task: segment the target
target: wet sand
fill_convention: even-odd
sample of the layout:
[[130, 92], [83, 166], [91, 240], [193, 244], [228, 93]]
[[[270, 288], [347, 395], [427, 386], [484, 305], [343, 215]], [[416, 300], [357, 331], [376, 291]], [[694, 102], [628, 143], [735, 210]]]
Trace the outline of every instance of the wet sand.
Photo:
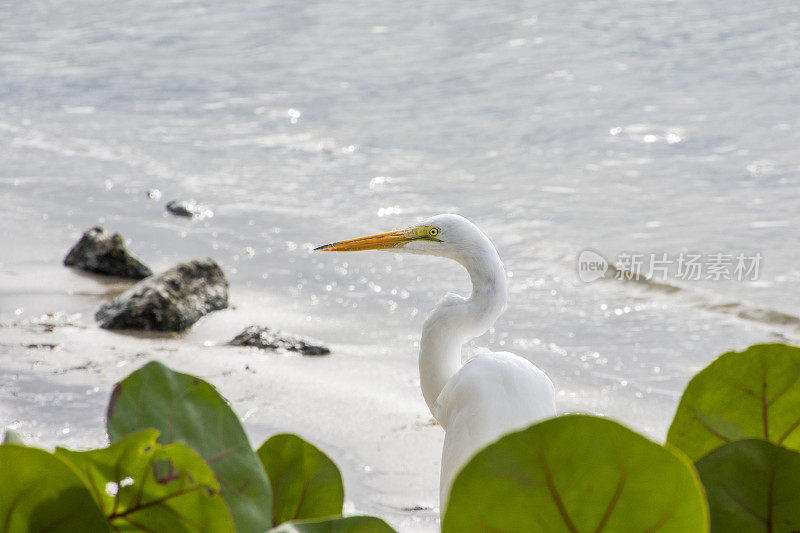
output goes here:
[[[16, 298], [24, 306], [46, 306], [53, 310], [69, 308], [71, 312], [6, 320], [0, 330], [0, 425], [12, 427], [30, 444], [47, 448], [62, 446], [80, 450], [107, 444], [104, 424], [105, 408], [113, 384], [150, 360], [159, 360], [174, 369], [200, 376], [214, 385], [227, 398], [242, 421], [255, 448], [273, 433], [294, 432], [326, 451], [340, 467], [346, 484], [346, 512], [379, 514], [401, 531], [435, 531], [437, 527], [438, 472], [443, 430], [433, 422], [421, 396], [417, 382], [391, 370], [386, 348], [331, 344], [332, 354], [325, 357], [311, 357], [224, 345], [245, 326], [254, 321], [292, 332], [334, 338], [337, 325], [331, 320], [311, 322], [277, 302], [255, 308], [232, 301], [234, 308], [206, 316], [185, 335], [106, 332], [92, 323], [92, 304], [125, 287], [128, 283], [63, 270], [50, 272], [53, 285], [40, 282], [38, 294]], [[8, 294], [13, 280], [22, 290], [32, 277], [3, 275], [0, 290]], [[71, 282], [73, 296], [63, 294], [64, 282]]]

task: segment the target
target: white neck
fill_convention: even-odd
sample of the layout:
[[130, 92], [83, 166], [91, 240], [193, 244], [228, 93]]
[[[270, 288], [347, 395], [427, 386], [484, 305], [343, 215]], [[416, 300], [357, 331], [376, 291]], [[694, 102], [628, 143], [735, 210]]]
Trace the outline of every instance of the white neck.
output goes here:
[[501, 261], [494, 247], [482, 233], [481, 238], [469, 252], [453, 258], [466, 268], [472, 283], [472, 293], [468, 299], [449, 293], [443, 298], [424, 323], [420, 344], [419, 365], [421, 388], [426, 402], [432, 414], [436, 416], [434, 405], [445, 384], [461, 368], [461, 348], [465, 342], [486, 332], [505, 309], [507, 296], [506, 285], [506, 275]]

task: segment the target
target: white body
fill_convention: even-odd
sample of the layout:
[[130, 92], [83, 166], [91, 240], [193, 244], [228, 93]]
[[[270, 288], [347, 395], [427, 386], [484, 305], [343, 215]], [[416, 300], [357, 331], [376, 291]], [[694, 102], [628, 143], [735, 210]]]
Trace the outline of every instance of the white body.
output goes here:
[[554, 390], [551, 380], [541, 370], [527, 360], [508, 352], [480, 354], [467, 362], [446, 384], [435, 405], [435, 417], [446, 430], [442, 456], [440, 483], [440, 503], [443, 512], [449, 496], [449, 491], [457, 473], [475, 453], [505, 434], [528, 426], [555, 415]]
[[446, 431], [442, 460], [440, 487], [440, 505], [443, 515], [451, 486], [460, 469], [476, 452], [505, 434], [555, 415], [554, 390], [551, 382], [544, 373], [527, 360], [508, 352], [481, 354], [461, 366], [461, 351], [463, 344], [487, 331], [506, 308], [506, 274], [496, 250], [488, 238], [468, 220], [458, 215], [446, 214], [430, 218], [409, 229], [342, 241], [317, 248], [322, 251], [353, 251], [379, 249], [400, 252], [442, 256], [459, 262], [468, 271], [473, 287], [469, 298], [448, 293], [425, 321], [420, 343], [419, 364], [421, 390], [432, 414]]
[[423, 244], [419, 251], [408, 244], [409, 251], [441, 255], [456, 260], [465, 267], [471, 278], [473, 289], [469, 299], [451, 293], [446, 295], [424, 323], [419, 358], [421, 388], [432, 414], [446, 431], [442, 457], [440, 484], [440, 508], [444, 512], [452, 483], [463, 465], [479, 450], [504, 435], [555, 415], [554, 387], [547, 375], [526, 359], [508, 352], [486, 353], [477, 356], [461, 365], [461, 350], [464, 343], [488, 330], [506, 307], [506, 275], [500, 258], [488, 238], [466, 219], [456, 215], [439, 215], [421, 223], [441, 227], [442, 243]]

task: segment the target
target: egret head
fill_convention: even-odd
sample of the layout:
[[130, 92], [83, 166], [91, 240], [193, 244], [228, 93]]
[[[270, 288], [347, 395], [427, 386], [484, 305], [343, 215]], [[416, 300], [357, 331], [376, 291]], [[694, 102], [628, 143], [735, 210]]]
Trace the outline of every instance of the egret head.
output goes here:
[[462, 216], [453, 214], [442, 214], [428, 218], [415, 225], [405, 229], [332, 243], [316, 248], [317, 251], [349, 251], [378, 250], [440, 256], [458, 260], [476, 248], [484, 246], [489, 241], [478, 228]]

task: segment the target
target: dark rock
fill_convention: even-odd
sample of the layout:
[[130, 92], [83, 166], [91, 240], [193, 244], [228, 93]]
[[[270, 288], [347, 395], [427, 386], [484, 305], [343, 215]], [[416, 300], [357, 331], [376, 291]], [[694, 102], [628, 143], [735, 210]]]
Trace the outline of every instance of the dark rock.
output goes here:
[[203, 316], [213, 311], [228, 307], [228, 283], [221, 268], [211, 258], [182, 263], [160, 275], [151, 277], [138, 283], [122, 294], [102, 306], [94, 316], [100, 326], [107, 329], [130, 329], [180, 332], [187, 329]]
[[32, 344], [25, 344], [24, 347], [31, 349], [42, 349], [53, 350], [60, 346], [56, 343], [34, 343]]
[[193, 212], [195, 207], [192, 203], [185, 201], [180, 201], [174, 200], [166, 203], [166, 209], [174, 215], [179, 216], [190, 217], [195, 216]]
[[70, 266], [92, 272], [136, 279], [141, 279], [152, 275], [151, 269], [127, 251], [120, 233], [111, 234], [100, 227], [94, 227], [84, 233], [80, 240], [69, 252], [64, 260], [64, 265]]
[[171, 213], [176, 216], [200, 218], [200, 219], [213, 217], [213, 211], [203, 206], [199, 205], [193, 200], [172, 200], [166, 204], [166, 209]]
[[227, 344], [239, 346], [249, 346], [267, 350], [275, 350], [282, 349], [290, 351], [300, 352], [304, 355], [315, 356], [326, 355], [330, 353], [330, 349], [323, 346], [310, 344], [301, 338], [291, 335], [283, 335], [279, 331], [264, 327], [260, 327], [256, 325], [250, 325]]

